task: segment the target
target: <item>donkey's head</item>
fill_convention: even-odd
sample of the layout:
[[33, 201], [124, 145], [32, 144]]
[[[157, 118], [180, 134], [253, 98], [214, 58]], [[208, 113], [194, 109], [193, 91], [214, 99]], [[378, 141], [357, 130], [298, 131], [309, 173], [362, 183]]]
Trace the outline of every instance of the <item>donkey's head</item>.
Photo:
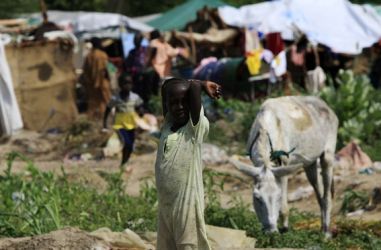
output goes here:
[[251, 150], [256, 152], [251, 152], [251, 160], [255, 166], [251, 166], [246, 164], [243, 164], [236, 159], [231, 159], [231, 162], [240, 170], [254, 178], [253, 203], [256, 214], [263, 227], [263, 231], [274, 232], [278, 231], [277, 227], [277, 223], [281, 207], [281, 203], [282, 193], [280, 181], [282, 176], [290, 174], [295, 168], [280, 166], [275, 167], [274, 163], [271, 160], [270, 147], [268, 138], [266, 132], [261, 131], [259, 135], [256, 138], [255, 146], [253, 143]]
[[277, 223], [281, 206], [281, 189], [277, 182], [272, 170], [264, 167], [261, 167], [259, 173], [255, 176], [255, 183], [253, 193], [253, 203], [256, 214], [263, 227], [263, 230], [271, 232], [277, 232]]

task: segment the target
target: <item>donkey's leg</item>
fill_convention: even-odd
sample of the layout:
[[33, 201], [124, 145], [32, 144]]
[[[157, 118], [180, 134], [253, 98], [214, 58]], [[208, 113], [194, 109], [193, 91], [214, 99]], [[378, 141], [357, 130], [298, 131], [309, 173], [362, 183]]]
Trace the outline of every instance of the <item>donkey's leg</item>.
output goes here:
[[326, 237], [330, 237], [329, 227], [330, 223], [330, 217], [332, 206], [332, 197], [333, 173], [334, 153], [328, 150], [327, 149], [321, 157], [322, 175], [324, 190], [322, 206], [321, 222], [322, 227], [322, 231], [325, 233]]
[[280, 230], [280, 232], [284, 232], [288, 231], [289, 222], [289, 218], [288, 197], [288, 176], [283, 176], [282, 178], [281, 176], [280, 182], [282, 194], [281, 203], [280, 217], [281, 219], [282, 227]]
[[304, 168], [306, 175], [308, 180], [312, 186], [315, 192], [316, 197], [320, 208], [322, 207], [323, 198], [322, 200], [323, 194], [323, 189], [319, 179], [319, 174], [318, 163], [317, 161], [314, 163]]

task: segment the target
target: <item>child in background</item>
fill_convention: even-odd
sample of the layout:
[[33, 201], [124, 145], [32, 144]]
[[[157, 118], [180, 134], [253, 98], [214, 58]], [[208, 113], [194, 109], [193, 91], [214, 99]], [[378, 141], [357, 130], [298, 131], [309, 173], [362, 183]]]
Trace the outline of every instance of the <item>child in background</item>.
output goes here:
[[133, 86], [133, 81], [131, 77], [126, 73], [122, 73], [118, 78], [118, 82], [120, 90], [119, 95], [112, 97], [108, 105], [104, 114], [103, 127], [106, 131], [107, 127], [107, 119], [110, 112], [114, 107], [116, 112], [113, 127], [113, 129], [117, 131], [119, 137], [123, 144], [122, 157], [120, 168], [124, 171], [125, 169], [128, 173], [133, 169], [125, 167], [132, 152], [135, 138], [136, 119], [137, 115], [136, 111], [143, 103], [142, 99], [136, 94], [131, 91]]
[[201, 93], [203, 89], [212, 99], [220, 98], [221, 90], [218, 84], [208, 81], [186, 80], [173, 78], [165, 81], [162, 87], [162, 99], [163, 111], [165, 119], [161, 134], [155, 167], [156, 183], [159, 203], [157, 249], [161, 250], [192, 249], [210, 249], [206, 235], [204, 217], [204, 196], [202, 172], [201, 145], [209, 130], [209, 122], [205, 116], [201, 102]]

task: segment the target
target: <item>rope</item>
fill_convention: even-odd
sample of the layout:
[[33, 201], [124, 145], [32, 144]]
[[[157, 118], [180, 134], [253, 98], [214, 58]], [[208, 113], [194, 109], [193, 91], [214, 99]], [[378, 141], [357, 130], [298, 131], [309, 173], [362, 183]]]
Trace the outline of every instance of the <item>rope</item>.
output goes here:
[[271, 139], [269, 135], [269, 133], [267, 133], [268, 138], [270, 146], [270, 160], [273, 162], [279, 164], [277, 165], [281, 165], [281, 158], [282, 156], [286, 156], [288, 159], [290, 155], [296, 148], [296, 147], [287, 152], [282, 150], [276, 150], [274, 151]]
[[249, 148], [249, 152], [247, 152], [247, 155], [249, 155], [251, 159], [251, 155], [252, 148], [254, 145], [254, 144], [257, 140], [260, 134], [258, 131], [257, 133]]

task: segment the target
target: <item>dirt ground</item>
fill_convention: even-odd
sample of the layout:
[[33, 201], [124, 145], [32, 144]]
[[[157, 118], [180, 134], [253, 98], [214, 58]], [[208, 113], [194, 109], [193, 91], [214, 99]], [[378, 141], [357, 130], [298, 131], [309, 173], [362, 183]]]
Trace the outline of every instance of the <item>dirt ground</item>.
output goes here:
[[[55, 135], [41, 136], [39, 133], [25, 131], [13, 137], [6, 143], [1, 145], [0, 150], [0, 173], [6, 169], [6, 162], [5, 157], [6, 153], [15, 150], [22, 152], [34, 160], [36, 166], [43, 171], [52, 171], [57, 174], [61, 174], [61, 166], [63, 166], [71, 182], [81, 182], [89, 186], [96, 188], [101, 192], [107, 188], [107, 182], [103, 179], [99, 173], [103, 171], [111, 172], [115, 172], [119, 170], [118, 166], [119, 162], [118, 157], [110, 159], [92, 160], [80, 160], [68, 158], [67, 153], [63, 153], [61, 146], [62, 142], [62, 136]], [[240, 172], [229, 163], [206, 165], [207, 169], [225, 174], [224, 185], [224, 191], [216, 190], [220, 195], [222, 206], [227, 207], [231, 206], [233, 200], [239, 198], [252, 207], [252, 192], [253, 180]], [[376, 187], [381, 187], [380, 179], [381, 174], [376, 172], [372, 174], [359, 174], [357, 169], [345, 169], [335, 168], [335, 197], [333, 207], [333, 221], [340, 219], [339, 212], [343, 199], [345, 189], [363, 191], [369, 194]], [[127, 193], [134, 196], [139, 195], [141, 185], [147, 182], [154, 185], [154, 167], [156, 152], [151, 148], [147, 153], [133, 154], [129, 162], [133, 170], [130, 174], [123, 175], [124, 180]], [[289, 208], [296, 208], [300, 211], [305, 211], [319, 214], [319, 208], [313, 192], [303, 198], [289, 204]], [[301, 187], [309, 188], [309, 184], [303, 172], [301, 172], [289, 177], [289, 194], [291, 194]], [[375, 209], [352, 216], [353, 219], [359, 219], [367, 221], [379, 220], [381, 217], [381, 204]], [[14, 164], [12, 171], [17, 173], [21, 173], [25, 171], [25, 163], [17, 160]], [[78, 239], [78, 244], [82, 242], [102, 245], [102, 242], [98, 242], [86, 234], [82, 239]], [[2, 241], [1, 249], [8, 249], [5, 244], [19, 244], [10, 240]], [[37, 244], [35, 249], [39, 249], [38, 245], [42, 242], [40, 238], [36, 238], [33, 244]], [[17, 249], [32, 249], [25, 243], [25, 248], [14, 248]], [[65, 232], [66, 235], [76, 231], [73, 231]], [[70, 249], [70, 247], [61, 249]]]
[[[59, 149], [59, 144], [62, 143], [59, 136], [42, 136], [35, 132], [23, 131], [4, 144], [0, 148], [0, 173], [6, 168], [5, 154], [13, 150], [21, 151], [34, 160], [36, 166], [43, 171], [52, 171], [61, 175], [61, 166], [63, 166], [71, 181], [78, 181], [90, 186], [95, 187], [102, 191], [107, 187], [107, 182], [98, 174], [103, 171], [114, 172], [119, 171], [118, 167], [119, 161], [118, 156], [112, 159], [94, 160], [69, 160]], [[344, 191], [348, 189], [359, 191], [363, 191], [370, 194], [375, 187], [381, 187], [380, 179], [381, 174], [376, 172], [372, 174], [359, 174], [359, 169], [345, 169], [335, 168], [335, 197], [333, 207], [333, 215], [338, 215], [342, 203]], [[252, 204], [252, 190], [253, 182], [251, 178], [241, 173], [229, 163], [215, 165], [206, 165], [206, 169], [230, 175], [224, 179], [224, 191], [218, 190], [222, 205], [227, 208], [234, 198], [241, 198], [246, 204]], [[123, 176], [127, 193], [134, 196], [139, 195], [141, 185], [145, 183], [154, 184], [154, 167], [156, 152], [151, 148], [148, 153], [139, 154], [133, 154], [128, 164], [133, 168], [132, 173]], [[308, 193], [305, 198], [289, 203], [289, 208], [296, 208], [301, 211], [313, 212], [319, 215], [319, 208], [314, 193]], [[293, 193], [299, 188], [311, 189], [303, 171], [301, 171], [289, 177], [289, 194]], [[359, 215], [354, 215], [353, 218], [367, 220], [378, 220], [381, 216], [381, 205], [374, 210], [365, 212]], [[24, 171], [25, 163], [17, 161], [14, 164], [13, 171], [18, 172]], [[28, 140], [35, 143], [25, 143]]]

